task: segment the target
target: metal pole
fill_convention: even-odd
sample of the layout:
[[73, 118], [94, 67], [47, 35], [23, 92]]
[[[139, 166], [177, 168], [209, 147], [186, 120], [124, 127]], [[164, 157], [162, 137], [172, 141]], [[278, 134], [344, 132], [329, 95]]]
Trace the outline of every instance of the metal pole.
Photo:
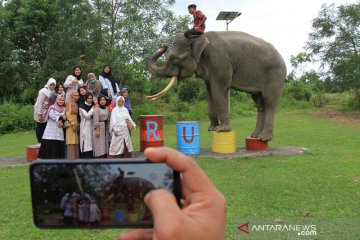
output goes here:
[[[229, 116], [230, 114], [231, 109], [230, 102], [230, 87], [228, 90], [228, 108]], [[226, 20], [226, 31], [228, 31], [229, 20]], [[230, 119], [230, 115], [229, 117]]]

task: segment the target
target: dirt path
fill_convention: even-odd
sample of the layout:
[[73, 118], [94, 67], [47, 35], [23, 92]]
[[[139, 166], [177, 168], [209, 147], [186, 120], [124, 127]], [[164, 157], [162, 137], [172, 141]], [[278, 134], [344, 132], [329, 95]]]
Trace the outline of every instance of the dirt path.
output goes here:
[[[307, 149], [302, 147], [288, 146], [283, 147], [270, 147], [270, 149], [266, 151], [248, 151], [243, 148], [238, 148], [236, 152], [232, 154], [221, 154], [212, 152], [211, 148], [201, 148], [201, 153], [194, 157], [204, 157], [208, 158], [227, 159], [241, 158], [252, 157], [261, 157], [275, 155], [286, 155], [303, 154], [309, 151]], [[0, 168], [4, 167], [13, 166], [25, 165], [29, 165], [29, 162], [25, 161], [25, 157], [0, 157]], [[142, 152], [134, 151], [133, 153], [133, 157], [144, 157]]]
[[5, 167], [14, 166], [25, 165], [30, 163], [28, 161], [27, 163], [25, 156], [23, 157], [0, 157], [0, 168]]
[[314, 114], [315, 116], [323, 119], [327, 119], [341, 123], [353, 125], [360, 125], [360, 111], [345, 112], [330, 110], [326, 110], [328, 111], [315, 112]]

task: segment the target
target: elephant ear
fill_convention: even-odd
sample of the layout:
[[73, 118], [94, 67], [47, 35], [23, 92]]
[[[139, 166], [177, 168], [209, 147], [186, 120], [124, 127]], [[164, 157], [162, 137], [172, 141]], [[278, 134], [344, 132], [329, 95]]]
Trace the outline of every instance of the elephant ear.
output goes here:
[[196, 60], [197, 64], [200, 61], [201, 55], [206, 46], [209, 44], [209, 40], [204, 36], [199, 36], [201, 37], [194, 38], [191, 44], [192, 55]]

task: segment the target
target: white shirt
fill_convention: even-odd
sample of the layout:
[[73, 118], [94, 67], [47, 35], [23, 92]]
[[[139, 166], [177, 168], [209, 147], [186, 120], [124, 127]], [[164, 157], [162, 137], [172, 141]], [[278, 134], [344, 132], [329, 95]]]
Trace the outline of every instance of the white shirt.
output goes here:
[[84, 83], [82, 79], [78, 80], [78, 82], [74, 84], [74, 83], [71, 82], [75, 79], [76, 79], [76, 77], [72, 75], [69, 75], [66, 79], [64, 83], [64, 87], [67, 88], [66, 96], [65, 98], [65, 102], [67, 103], [71, 97], [70, 97], [72, 92], [77, 91], [79, 87], [81, 87]]
[[[111, 95], [113, 100], [115, 100], [117, 96], [118, 95], [114, 93], [114, 89], [113, 88], [110, 80], [100, 75], [99, 78], [100, 81], [102, 85], [103, 90], [104, 89], [108, 89], [109, 92], [110, 90]], [[121, 92], [120, 91], [119, 87], [117, 83], [115, 83], [116, 87], [116, 88], [117, 93]]]

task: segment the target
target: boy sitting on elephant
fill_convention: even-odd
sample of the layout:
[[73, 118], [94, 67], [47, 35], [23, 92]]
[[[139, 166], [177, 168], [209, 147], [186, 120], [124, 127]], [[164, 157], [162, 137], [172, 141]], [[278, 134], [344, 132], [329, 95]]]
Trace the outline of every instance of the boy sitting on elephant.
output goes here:
[[200, 10], [196, 10], [196, 5], [194, 4], [192, 4], [188, 6], [188, 10], [191, 15], [193, 15], [194, 21], [194, 27], [185, 32], [184, 34], [186, 38], [196, 37], [201, 35], [204, 33], [205, 29], [205, 22], [207, 18]]

